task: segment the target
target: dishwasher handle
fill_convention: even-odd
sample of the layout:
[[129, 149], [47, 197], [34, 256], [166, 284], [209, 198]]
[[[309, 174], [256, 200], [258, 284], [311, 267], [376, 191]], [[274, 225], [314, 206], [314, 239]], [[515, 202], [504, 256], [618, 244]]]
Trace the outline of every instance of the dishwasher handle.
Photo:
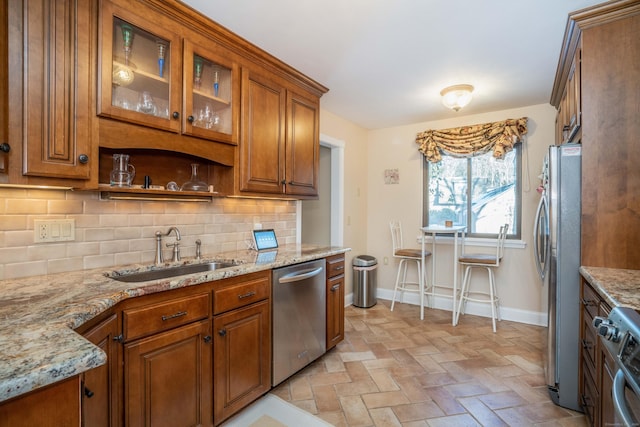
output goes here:
[[324, 270], [324, 266], [311, 270], [303, 270], [294, 272], [283, 276], [278, 279], [279, 283], [283, 284], [301, 281], [318, 275]]

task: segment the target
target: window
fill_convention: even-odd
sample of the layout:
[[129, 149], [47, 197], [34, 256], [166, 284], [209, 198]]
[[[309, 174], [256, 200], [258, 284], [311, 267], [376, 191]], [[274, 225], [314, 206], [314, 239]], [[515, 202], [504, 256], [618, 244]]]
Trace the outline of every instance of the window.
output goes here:
[[443, 224], [447, 220], [452, 220], [455, 225], [467, 225], [467, 237], [487, 237], [497, 234], [501, 225], [509, 223], [509, 238], [520, 238], [521, 230], [521, 144], [516, 144], [513, 150], [506, 154], [502, 160], [495, 159], [492, 152], [469, 158], [460, 158], [444, 155], [439, 163], [430, 163], [425, 159], [425, 174], [423, 219], [425, 224]]

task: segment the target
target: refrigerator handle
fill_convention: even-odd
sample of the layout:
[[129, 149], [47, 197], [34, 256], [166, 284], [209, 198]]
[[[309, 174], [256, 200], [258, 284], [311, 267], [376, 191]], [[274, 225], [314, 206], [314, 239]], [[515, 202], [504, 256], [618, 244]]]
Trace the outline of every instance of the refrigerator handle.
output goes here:
[[545, 272], [545, 268], [543, 268], [543, 264], [546, 260], [544, 259], [547, 257], [546, 244], [543, 253], [540, 252], [540, 248], [539, 244], [540, 240], [540, 232], [542, 231], [540, 225], [541, 215], [544, 211], [545, 215], [545, 219], [547, 219], [549, 215], [546, 215], [546, 198], [544, 194], [540, 198], [535, 217], [533, 235], [534, 252], [535, 256], [536, 266], [539, 276], [544, 280]]

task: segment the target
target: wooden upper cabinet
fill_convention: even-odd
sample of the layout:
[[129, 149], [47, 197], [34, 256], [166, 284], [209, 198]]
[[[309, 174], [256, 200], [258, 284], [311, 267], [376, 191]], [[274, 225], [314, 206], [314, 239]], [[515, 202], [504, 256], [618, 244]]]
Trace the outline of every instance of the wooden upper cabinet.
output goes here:
[[283, 193], [285, 173], [285, 157], [284, 134], [286, 99], [286, 92], [285, 88], [257, 72], [242, 68], [242, 124], [243, 128], [239, 159], [239, 191], [278, 194]]
[[317, 176], [319, 164], [319, 98], [309, 95], [303, 95], [279, 83], [276, 78], [243, 68], [242, 89], [242, 107], [243, 135], [240, 145], [239, 188], [241, 192], [269, 193], [273, 195], [308, 196], [313, 197], [317, 196]]
[[[91, 55], [96, 32], [95, 2], [88, 0], [39, 0], [27, 1], [11, 0], [2, 6], [7, 8], [7, 19], [10, 23], [7, 35], [7, 65], [0, 73], [6, 73], [7, 95], [5, 99], [1, 99], [5, 116], [2, 121], [6, 137], [3, 141], [12, 147], [2, 163], [8, 162], [9, 182], [17, 184], [62, 184], [57, 178], [78, 180], [68, 186], [85, 187], [97, 169], [97, 156], [93, 149], [94, 127], [92, 104], [95, 92], [92, 88], [93, 63]], [[45, 177], [54, 179], [46, 181], [31, 177]]]
[[162, 23], [161, 18], [154, 19], [146, 13], [144, 18], [104, 0], [101, 10], [99, 81], [99, 91], [98, 114], [104, 116], [174, 132], [180, 132], [179, 116], [173, 119], [173, 113], [180, 113], [181, 41], [179, 36]]
[[288, 90], [287, 97], [287, 123], [286, 146], [285, 150], [286, 156], [286, 194], [300, 196], [317, 196], [317, 185], [319, 162], [319, 100], [305, 97]]
[[190, 33], [162, 15], [146, 9], [140, 14], [104, 0], [101, 18], [99, 85], [99, 115], [153, 128], [233, 144], [237, 144], [238, 99], [238, 66], [233, 62], [232, 57], [212, 41], [193, 35], [193, 40], [183, 36]]

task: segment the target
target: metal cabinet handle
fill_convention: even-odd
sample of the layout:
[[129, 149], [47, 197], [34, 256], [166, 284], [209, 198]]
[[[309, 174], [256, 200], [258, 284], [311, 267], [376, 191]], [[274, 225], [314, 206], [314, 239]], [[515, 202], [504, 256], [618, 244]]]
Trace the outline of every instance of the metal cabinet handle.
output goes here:
[[187, 117], [187, 121], [190, 123], [193, 123], [195, 120], [194, 116], [190, 115]]
[[87, 164], [89, 161], [89, 156], [85, 154], [80, 154], [78, 157], [78, 159], [79, 163], [83, 164]]
[[179, 117], [179, 112], [175, 111], [172, 113], [172, 117], [175, 119], [178, 119]]
[[255, 291], [251, 291], [244, 294], [238, 295], [238, 299], [242, 299], [254, 296], [256, 293]]
[[593, 306], [597, 305], [595, 300], [587, 300], [583, 298], [581, 300], [583, 305], [586, 306]]
[[335, 267], [335, 270], [343, 270], [344, 268], [344, 266], [343, 265]]
[[165, 321], [180, 317], [187, 315], [187, 311], [181, 311], [174, 314], [166, 316], [164, 315], [162, 316], [162, 320]]
[[335, 284], [337, 285], [333, 285], [331, 289], [332, 292], [338, 291], [340, 287], [340, 284]]
[[90, 388], [84, 387], [84, 395], [88, 398], [90, 398], [94, 396], [94, 392], [89, 389]]
[[11, 148], [9, 144], [7, 143], [1, 143], [0, 146], [0, 151], [7, 153], [9, 152]]
[[585, 349], [591, 349], [593, 347], [593, 343], [584, 339], [580, 341], [582, 341], [582, 347]]
[[205, 343], [210, 343], [212, 339], [213, 338], [209, 335], [208, 335], [203, 338], [203, 339]]
[[218, 334], [222, 337], [226, 336], [227, 331], [225, 330], [227, 329], [222, 329], [218, 331]]

